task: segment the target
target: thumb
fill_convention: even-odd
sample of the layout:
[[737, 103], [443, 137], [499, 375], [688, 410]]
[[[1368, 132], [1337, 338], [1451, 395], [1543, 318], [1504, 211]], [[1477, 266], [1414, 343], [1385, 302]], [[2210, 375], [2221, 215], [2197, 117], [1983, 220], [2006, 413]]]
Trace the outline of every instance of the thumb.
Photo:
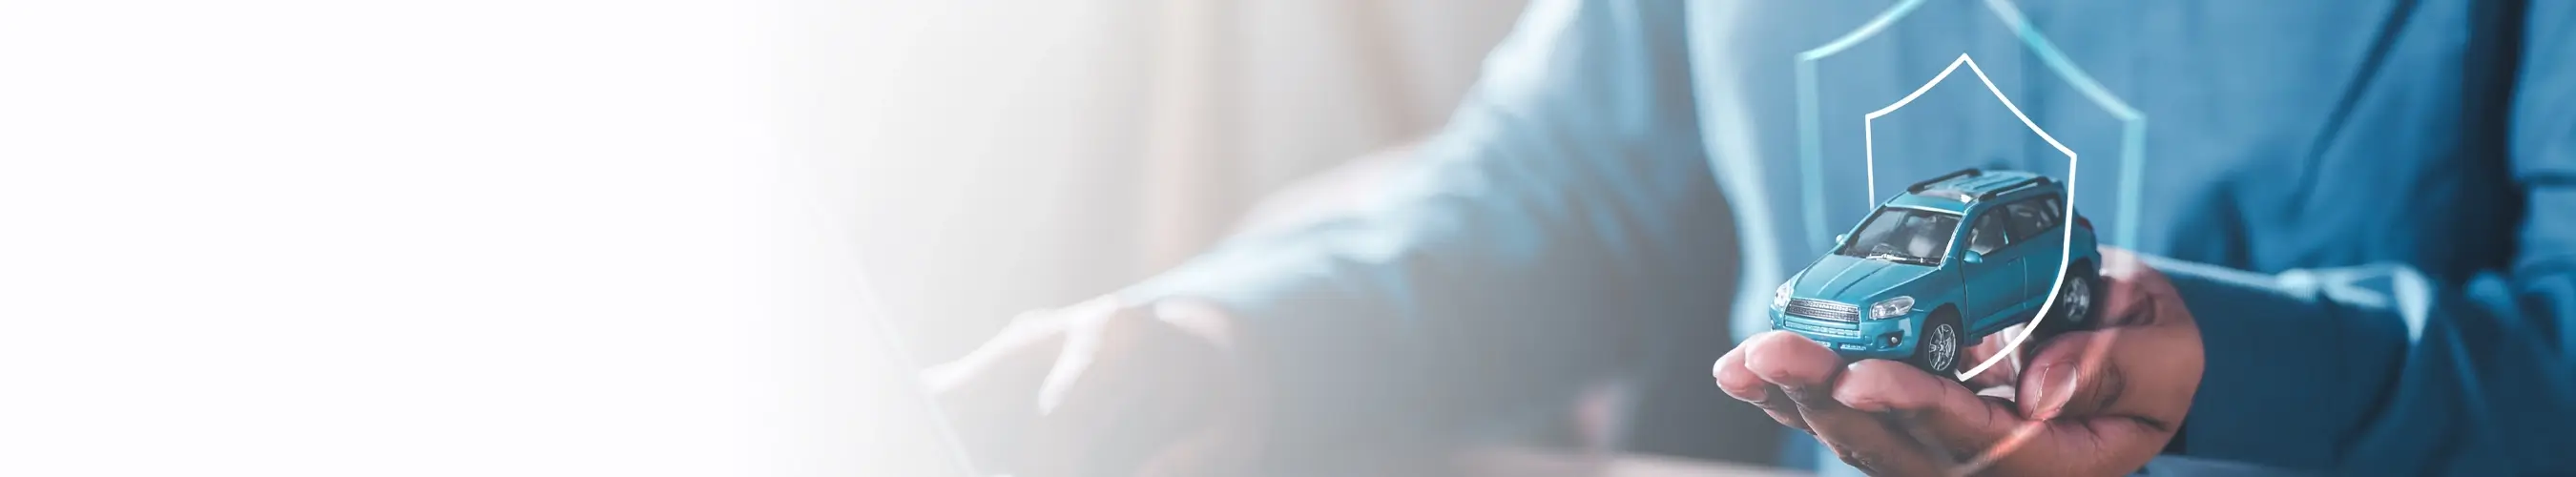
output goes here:
[[2134, 418], [2152, 428], [2170, 429], [2180, 423], [2199, 384], [2204, 358], [2197, 324], [2172, 287], [2151, 269], [2120, 259], [2105, 268], [2106, 299], [2102, 309], [2107, 327], [2098, 330], [2069, 332], [2043, 344], [2031, 357], [2031, 364], [2020, 380], [2017, 399], [2025, 416], [2039, 419], [2069, 416], [2105, 415]]
[[[2038, 420], [2064, 417], [2117, 416], [2137, 419], [2150, 427], [2169, 429], [2182, 421], [2197, 386], [2199, 360], [2195, 338], [2182, 335], [2187, 331], [2161, 327], [2125, 327], [2101, 330], [2071, 332], [2054, 339], [2038, 352], [2017, 390], [2021, 414]], [[2192, 356], [2177, 356], [2188, 350]]]

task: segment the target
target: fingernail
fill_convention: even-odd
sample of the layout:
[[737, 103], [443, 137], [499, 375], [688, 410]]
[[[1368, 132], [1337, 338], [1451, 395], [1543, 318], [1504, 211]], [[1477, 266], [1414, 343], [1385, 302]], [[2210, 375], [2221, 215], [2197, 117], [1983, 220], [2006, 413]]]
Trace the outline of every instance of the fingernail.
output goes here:
[[2077, 386], [2078, 374], [2075, 366], [2058, 363], [2052, 363], [2037, 369], [2042, 387], [2037, 398], [2038, 404], [2035, 408], [2039, 410], [2033, 417], [2040, 420], [2052, 419], [2058, 416], [2069, 402]]

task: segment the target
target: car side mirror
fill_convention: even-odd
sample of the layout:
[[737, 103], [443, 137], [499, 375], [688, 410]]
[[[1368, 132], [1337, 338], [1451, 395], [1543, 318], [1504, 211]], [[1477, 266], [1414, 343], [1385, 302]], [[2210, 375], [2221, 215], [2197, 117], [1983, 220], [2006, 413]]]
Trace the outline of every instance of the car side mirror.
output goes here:
[[1850, 234], [1846, 233], [1844, 234], [1839, 234], [1835, 236], [1834, 241], [1835, 244], [1841, 244], [1846, 242]]
[[1974, 251], [1966, 251], [1962, 257], [1962, 261], [1969, 264], [1980, 264], [1985, 263], [1985, 256], [1981, 253]]

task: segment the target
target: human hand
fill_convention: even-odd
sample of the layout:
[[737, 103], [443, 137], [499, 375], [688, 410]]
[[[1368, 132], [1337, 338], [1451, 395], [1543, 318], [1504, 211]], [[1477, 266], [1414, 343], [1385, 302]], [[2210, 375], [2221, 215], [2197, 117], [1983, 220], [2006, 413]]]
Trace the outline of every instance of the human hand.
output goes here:
[[1227, 475], [1243, 473], [1263, 395], [1250, 350], [1235, 337], [1233, 318], [1215, 307], [1185, 302], [1165, 302], [1149, 307], [1122, 303], [1112, 296], [1064, 308], [1026, 313], [967, 356], [926, 370], [923, 378], [982, 469], [1036, 477], [1118, 475]]
[[2175, 289], [2163, 276], [2127, 252], [2105, 248], [2102, 272], [2106, 294], [2097, 329], [2071, 332], [2048, 339], [2028, 359], [2027, 373], [2004, 370], [2015, 385], [2011, 399], [1981, 396], [1947, 376], [1934, 376], [1900, 362], [1870, 359], [1846, 364], [1837, 354], [1793, 333], [1773, 332], [1758, 335], [1721, 357], [1712, 371], [1718, 385], [1730, 396], [1756, 405], [1784, 425], [1809, 431], [1846, 462], [1874, 475], [2118, 475], [2136, 470], [2161, 450], [2180, 428], [2200, 380], [2204, 358], [2198, 328]]

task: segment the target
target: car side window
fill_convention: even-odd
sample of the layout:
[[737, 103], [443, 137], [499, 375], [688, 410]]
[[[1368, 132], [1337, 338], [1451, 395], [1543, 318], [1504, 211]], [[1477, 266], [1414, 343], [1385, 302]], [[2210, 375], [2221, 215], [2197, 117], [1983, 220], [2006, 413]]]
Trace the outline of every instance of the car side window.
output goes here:
[[2053, 229], [2064, 223], [2063, 216], [2065, 209], [2064, 204], [2059, 196], [2052, 195], [2038, 199], [2042, 221], [2039, 230], [2046, 230]]
[[2041, 232], [2056, 227], [2062, 219], [2063, 204], [2058, 196], [2049, 196], [2040, 198], [2028, 199], [2008, 204], [2003, 209], [2012, 216], [2008, 223], [2012, 239], [2016, 242], [2031, 240]]
[[2035, 236], [2040, 229], [2040, 223], [2039, 208], [2034, 201], [2024, 201], [2008, 204], [2003, 208], [2009, 216], [2007, 223], [2011, 236], [2017, 240], [2026, 241]]
[[1982, 254], [1987, 254], [2008, 245], [2007, 230], [2004, 211], [1998, 210], [1983, 214], [1971, 230], [1971, 239], [1969, 245], [1971, 251]]

